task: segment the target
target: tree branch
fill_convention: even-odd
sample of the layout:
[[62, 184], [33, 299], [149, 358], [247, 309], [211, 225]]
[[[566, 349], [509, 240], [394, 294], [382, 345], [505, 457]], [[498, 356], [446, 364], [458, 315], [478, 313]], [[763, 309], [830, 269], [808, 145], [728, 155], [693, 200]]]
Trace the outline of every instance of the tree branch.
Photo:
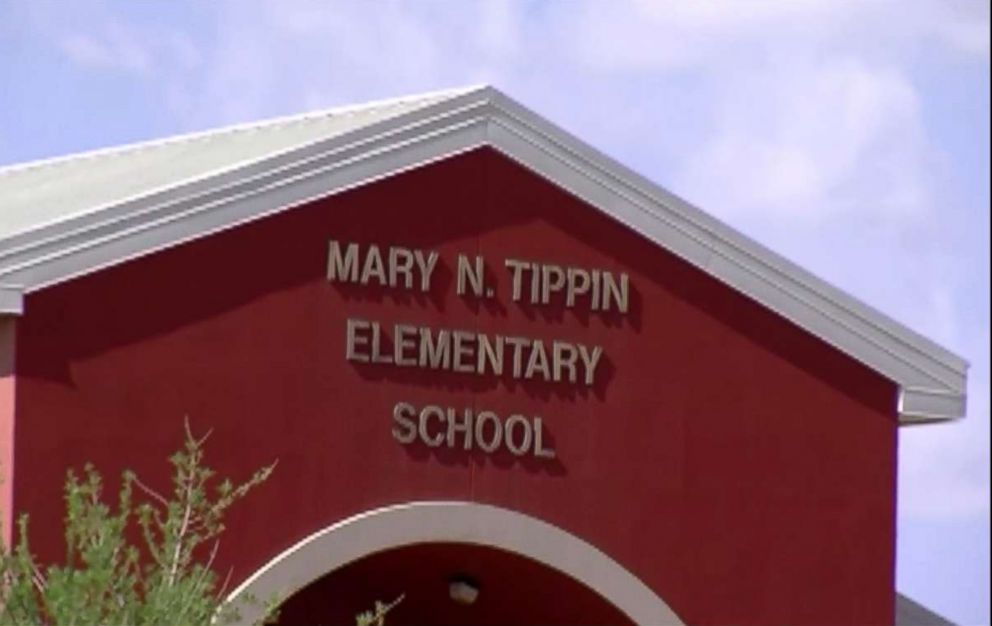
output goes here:
[[155, 500], [164, 507], [168, 507], [168, 502], [165, 497], [164, 497], [156, 491], [144, 484], [136, 475], [132, 475], [132, 479], [135, 485], [144, 493]]

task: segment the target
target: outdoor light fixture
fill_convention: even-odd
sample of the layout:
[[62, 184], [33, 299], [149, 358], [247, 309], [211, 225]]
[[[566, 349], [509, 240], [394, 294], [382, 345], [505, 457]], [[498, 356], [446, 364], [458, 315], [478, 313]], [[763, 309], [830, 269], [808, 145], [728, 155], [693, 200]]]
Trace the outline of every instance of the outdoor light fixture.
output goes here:
[[458, 604], [467, 605], [473, 604], [477, 599], [479, 592], [479, 586], [477, 582], [468, 576], [459, 574], [452, 577], [449, 582], [449, 594], [451, 599]]

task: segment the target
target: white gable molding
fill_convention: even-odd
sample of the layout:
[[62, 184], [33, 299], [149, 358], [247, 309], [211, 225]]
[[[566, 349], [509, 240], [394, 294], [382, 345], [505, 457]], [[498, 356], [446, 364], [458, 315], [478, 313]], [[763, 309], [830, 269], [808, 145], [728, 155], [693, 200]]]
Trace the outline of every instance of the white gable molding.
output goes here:
[[13, 314], [18, 315], [23, 314], [23, 288], [0, 284], [0, 316]]
[[368, 555], [406, 546], [431, 543], [459, 543], [487, 546], [527, 557], [571, 577], [597, 593], [637, 624], [654, 625], [679, 625], [684, 624], [666, 602], [628, 570], [594, 546], [558, 527], [528, 515], [495, 506], [470, 502], [435, 501], [400, 504], [365, 512], [332, 525], [305, 538], [273, 558], [232, 592], [225, 601], [225, 606], [236, 609], [240, 624], [260, 624], [265, 616], [265, 603], [271, 599], [282, 601], [329, 573]]
[[900, 385], [896, 409], [903, 423], [917, 423], [961, 417], [965, 412], [966, 361], [910, 330], [735, 231], [548, 122], [489, 86], [456, 94], [442, 101], [225, 171], [207, 174], [193, 181], [148, 193], [0, 240], [0, 314], [22, 314], [24, 294], [132, 259], [482, 146], [490, 146], [735, 289]]

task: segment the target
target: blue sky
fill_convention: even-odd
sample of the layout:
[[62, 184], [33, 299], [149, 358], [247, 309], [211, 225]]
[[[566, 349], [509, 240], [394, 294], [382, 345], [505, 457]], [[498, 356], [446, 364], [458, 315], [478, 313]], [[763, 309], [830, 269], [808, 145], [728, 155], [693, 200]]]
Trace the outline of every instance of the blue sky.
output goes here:
[[898, 588], [962, 624], [989, 623], [989, 61], [989, 6], [987, 2], [841, 2], [831, 1], [720, 3], [604, 2], [294, 2], [0, 2], [0, 165], [239, 122], [471, 83], [489, 82], [609, 154], [891, 316], [959, 353], [971, 361], [968, 419], [959, 423], [901, 430], [899, 458]]

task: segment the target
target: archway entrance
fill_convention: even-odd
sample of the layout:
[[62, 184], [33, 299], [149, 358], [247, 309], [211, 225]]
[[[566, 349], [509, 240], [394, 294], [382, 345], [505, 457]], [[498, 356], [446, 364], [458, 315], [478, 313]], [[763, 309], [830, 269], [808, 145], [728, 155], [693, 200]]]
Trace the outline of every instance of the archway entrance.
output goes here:
[[301, 626], [311, 624], [354, 624], [356, 612], [372, 608], [376, 600], [391, 601], [403, 594], [404, 599], [388, 615], [387, 624], [394, 626], [413, 624], [504, 626], [511, 624], [632, 624], [630, 620], [614, 606], [584, 585], [536, 561], [505, 551], [478, 545], [443, 543], [407, 546], [367, 556], [328, 574], [294, 594], [281, 605], [277, 623], [283, 626]]
[[[435, 610], [434, 603], [446, 598], [445, 594], [433, 595], [426, 574], [421, 582], [415, 576], [419, 555], [444, 582], [456, 569], [467, 568], [462, 574], [479, 577], [479, 598], [483, 595], [482, 580], [519, 577], [511, 586], [490, 584], [496, 598], [523, 594], [528, 575], [531, 581], [571, 594], [597, 611], [615, 610], [636, 624], [683, 624], [665, 602], [635, 576], [591, 544], [551, 524], [511, 510], [470, 502], [418, 502], [382, 508], [351, 517], [309, 536], [270, 561], [234, 591], [227, 600], [239, 610], [243, 623], [256, 623], [265, 611], [258, 601], [279, 597], [294, 612], [292, 597], [299, 595], [300, 607], [319, 596], [325, 580], [346, 579], [350, 567], [356, 585], [369, 575], [387, 582], [385, 574], [374, 574], [375, 568], [395, 567], [408, 588], [368, 587], [361, 591], [376, 594], [347, 609], [347, 624], [374, 599], [389, 601], [391, 592], [423, 591], [421, 600], [410, 594], [410, 607], [424, 601], [423, 610]], [[559, 604], [539, 594], [530, 594], [526, 602], [517, 601], [514, 610], [533, 611], [540, 603]], [[459, 614], [436, 609], [442, 613], [426, 616], [426, 622], [440, 622], [442, 615], [450, 615], [457, 623]], [[523, 622], [542, 621], [524, 612]], [[424, 621], [425, 617], [412, 615], [410, 619]], [[297, 619], [288, 610], [285, 619]], [[507, 572], [493, 578], [493, 571]]]

